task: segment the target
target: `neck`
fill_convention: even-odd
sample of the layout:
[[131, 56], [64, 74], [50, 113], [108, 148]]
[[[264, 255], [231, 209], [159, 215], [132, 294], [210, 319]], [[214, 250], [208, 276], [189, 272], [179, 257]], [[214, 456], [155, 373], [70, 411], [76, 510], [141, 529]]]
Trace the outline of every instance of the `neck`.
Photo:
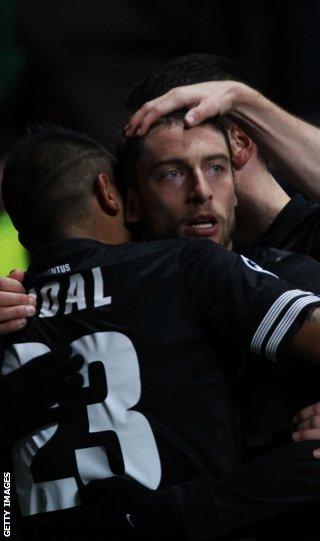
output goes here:
[[122, 217], [110, 217], [105, 215], [101, 220], [100, 217], [95, 217], [91, 222], [87, 222], [85, 227], [82, 225], [71, 225], [64, 233], [64, 238], [86, 238], [112, 245], [116, 245], [131, 241], [130, 234], [122, 222]]
[[280, 212], [290, 200], [290, 198], [264, 166], [261, 164], [258, 170], [256, 169], [253, 176], [248, 182], [238, 179], [236, 184], [237, 186], [237, 195], [239, 204], [237, 214], [237, 229], [238, 237], [251, 243], [256, 243], [270, 226]]

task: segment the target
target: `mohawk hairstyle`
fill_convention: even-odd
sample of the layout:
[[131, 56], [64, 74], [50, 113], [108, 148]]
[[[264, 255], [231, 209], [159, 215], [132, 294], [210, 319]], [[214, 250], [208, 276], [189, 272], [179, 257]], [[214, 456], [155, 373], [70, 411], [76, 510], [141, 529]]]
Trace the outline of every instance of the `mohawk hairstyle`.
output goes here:
[[53, 124], [37, 124], [29, 127], [26, 133], [18, 142], [7, 159], [4, 170], [2, 186], [2, 193], [5, 207], [14, 225], [19, 232], [19, 237], [22, 243], [28, 250], [33, 251], [41, 245], [61, 238], [65, 226], [88, 219], [89, 198], [92, 193], [95, 178], [102, 170], [113, 176], [114, 159], [102, 145], [87, 135]]

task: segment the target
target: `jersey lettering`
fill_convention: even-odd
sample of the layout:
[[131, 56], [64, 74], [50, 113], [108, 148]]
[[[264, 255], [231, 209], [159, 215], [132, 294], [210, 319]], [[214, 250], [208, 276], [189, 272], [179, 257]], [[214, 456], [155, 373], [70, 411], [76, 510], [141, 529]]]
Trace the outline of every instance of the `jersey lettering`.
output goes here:
[[[93, 281], [93, 293], [90, 287], [86, 287], [86, 282], [85, 273], [76, 273], [69, 276], [69, 282], [67, 294], [62, 295], [60, 283], [52, 281], [43, 285], [40, 291], [40, 310], [39, 317], [52, 317], [56, 316], [62, 304], [64, 314], [69, 315], [75, 310], [84, 310], [91, 304], [95, 308], [108, 305], [112, 303], [112, 296], [104, 296], [104, 282], [100, 266], [91, 269]], [[34, 287], [32, 291], [34, 292]]]

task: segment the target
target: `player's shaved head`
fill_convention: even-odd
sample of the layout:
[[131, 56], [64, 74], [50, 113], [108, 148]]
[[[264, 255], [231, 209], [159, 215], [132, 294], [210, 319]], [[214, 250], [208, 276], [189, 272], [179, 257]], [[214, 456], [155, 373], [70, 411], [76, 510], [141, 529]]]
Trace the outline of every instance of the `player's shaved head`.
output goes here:
[[65, 226], [85, 222], [89, 217], [90, 202], [96, 177], [99, 173], [104, 172], [112, 179], [113, 174], [114, 160], [104, 147], [88, 136], [56, 125], [37, 125], [30, 128], [12, 151], [5, 165], [2, 188], [4, 203], [14, 225], [19, 232], [19, 237], [22, 243], [28, 250], [33, 251], [45, 243], [61, 239]]

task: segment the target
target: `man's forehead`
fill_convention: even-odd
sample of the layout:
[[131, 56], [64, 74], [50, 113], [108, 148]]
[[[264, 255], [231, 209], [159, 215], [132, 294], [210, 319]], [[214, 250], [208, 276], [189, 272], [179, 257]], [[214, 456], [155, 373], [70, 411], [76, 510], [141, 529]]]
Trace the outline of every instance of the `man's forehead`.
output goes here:
[[228, 148], [223, 134], [214, 124], [206, 123], [190, 128], [185, 127], [182, 122], [172, 122], [160, 124], [151, 129], [145, 138], [141, 155], [143, 157], [156, 160], [165, 156], [173, 155], [176, 153], [188, 156], [189, 149], [194, 148], [200, 152], [209, 152], [213, 154], [217, 152], [224, 153], [229, 156]]

